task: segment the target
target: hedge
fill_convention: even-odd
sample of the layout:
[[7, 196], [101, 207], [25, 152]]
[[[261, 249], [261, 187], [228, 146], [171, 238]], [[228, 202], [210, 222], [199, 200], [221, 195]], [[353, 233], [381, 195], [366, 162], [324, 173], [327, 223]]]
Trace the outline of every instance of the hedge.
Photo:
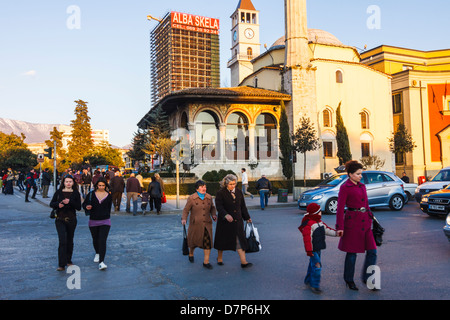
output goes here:
[[[279, 189], [288, 189], [288, 193], [292, 193], [292, 181], [280, 180], [271, 181], [273, 194], [277, 194]], [[195, 183], [180, 183], [179, 188], [179, 195], [189, 195], [195, 193]], [[220, 188], [219, 182], [206, 182], [207, 190], [208, 194], [215, 195]], [[164, 184], [165, 192], [166, 195], [176, 195], [176, 184]], [[255, 187], [257, 181], [250, 181], [247, 191], [255, 195], [258, 193]], [[315, 179], [313, 180], [306, 180], [307, 187], [311, 187], [315, 186], [323, 180]], [[303, 180], [296, 180], [295, 187], [303, 187]], [[144, 181], [144, 188], [147, 188], [149, 182]], [[238, 182], [238, 188], [241, 190], [242, 186], [241, 182]]]

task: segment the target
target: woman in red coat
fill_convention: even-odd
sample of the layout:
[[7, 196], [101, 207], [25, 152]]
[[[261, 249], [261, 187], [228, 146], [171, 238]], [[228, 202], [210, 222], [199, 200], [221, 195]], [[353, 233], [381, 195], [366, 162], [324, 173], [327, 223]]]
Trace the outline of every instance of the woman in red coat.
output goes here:
[[370, 274], [367, 273], [367, 268], [372, 265], [376, 265], [377, 254], [376, 249], [376, 245], [372, 231], [372, 220], [365, 185], [360, 182], [362, 177], [362, 165], [356, 161], [349, 161], [345, 165], [349, 179], [340, 187], [336, 219], [336, 230], [341, 238], [338, 247], [341, 251], [347, 252], [345, 260], [344, 273], [344, 279], [348, 287], [353, 290], [358, 290], [353, 279], [357, 253], [366, 253], [365, 261], [363, 269], [362, 279], [365, 284]]

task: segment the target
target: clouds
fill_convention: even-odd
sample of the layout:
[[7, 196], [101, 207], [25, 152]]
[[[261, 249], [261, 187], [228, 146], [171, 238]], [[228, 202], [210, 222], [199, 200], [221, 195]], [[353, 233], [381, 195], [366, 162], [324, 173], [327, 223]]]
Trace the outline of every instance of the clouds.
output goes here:
[[37, 72], [36, 70], [30, 70], [28, 71], [21, 74], [21, 75], [25, 77], [29, 77], [34, 78], [36, 76]]

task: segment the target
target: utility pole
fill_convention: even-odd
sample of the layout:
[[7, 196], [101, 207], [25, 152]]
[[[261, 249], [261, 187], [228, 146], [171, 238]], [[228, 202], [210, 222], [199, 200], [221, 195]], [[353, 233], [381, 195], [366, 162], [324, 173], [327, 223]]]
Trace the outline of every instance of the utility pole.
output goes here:
[[54, 193], [56, 192], [56, 174], [57, 169], [56, 166], [56, 156], [57, 158], [56, 151], [56, 140], [54, 140], [53, 145], [54, 150], [54, 154], [53, 158], [54, 160], [53, 167], [53, 171]]

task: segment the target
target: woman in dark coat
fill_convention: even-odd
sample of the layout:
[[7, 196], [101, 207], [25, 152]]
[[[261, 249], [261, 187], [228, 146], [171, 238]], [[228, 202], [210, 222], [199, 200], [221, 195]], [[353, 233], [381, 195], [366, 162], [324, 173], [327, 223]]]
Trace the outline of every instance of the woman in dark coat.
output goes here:
[[81, 209], [81, 197], [75, 179], [70, 175], [66, 175], [63, 179], [59, 189], [54, 194], [49, 206], [57, 210], [57, 216], [55, 220], [55, 224], [58, 235], [59, 242], [58, 251], [58, 271], [63, 271], [67, 265], [72, 265], [72, 257], [74, 244], [73, 241], [75, 231], [77, 224], [76, 211]]
[[245, 219], [248, 223], [252, 223], [246, 206], [243, 193], [236, 188], [237, 178], [235, 175], [229, 174], [223, 180], [221, 184], [222, 188], [217, 192], [215, 202], [218, 214], [218, 218], [215, 235], [214, 248], [218, 250], [218, 264], [223, 265], [223, 250], [230, 250], [237, 251], [241, 261], [241, 268], [249, 267], [253, 264], [246, 262], [245, 252], [247, 245], [243, 222]]
[[376, 265], [377, 254], [375, 242], [372, 231], [372, 214], [369, 207], [367, 194], [365, 185], [360, 182], [362, 175], [362, 165], [356, 161], [348, 161], [345, 166], [349, 177], [347, 181], [341, 185], [338, 197], [338, 202], [336, 218], [336, 228], [338, 236], [341, 236], [338, 248], [342, 251], [347, 252], [345, 260], [344, 271], [344, 279], [348, 287], [353, 290], [358, 290], [353, 279], [357, 253], [366, 253], [362, 279], [365, 284], [370, 274], [367, 273], [367, 268], [372, 265]]

